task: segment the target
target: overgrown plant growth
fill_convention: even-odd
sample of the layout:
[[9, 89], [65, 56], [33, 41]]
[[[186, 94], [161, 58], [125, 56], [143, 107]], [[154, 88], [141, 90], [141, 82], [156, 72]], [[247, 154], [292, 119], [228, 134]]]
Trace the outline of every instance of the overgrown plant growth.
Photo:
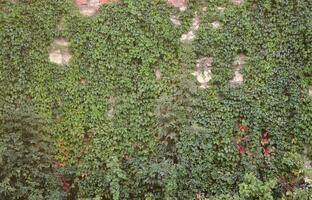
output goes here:
[[61, 189], [61, 185], [58, 180], [58, 176], [53, 169], [53, 148], [52, 141], [47, 131], [43, 122], [39, 117], [35, 115], [31, 109], [23, 107], [19, 109], [10, 109], [3, 113], [3, 117], [1, 119], [0, 142], [1, 146], [0, 157], [0, 188], [1, 186], [0, 193], [1, 199], [28, 199], [32, 200], [45, 199], [60, 199], [66, 195]]
[[[312, 75], [312, 3], [308, 0], [247, 0], [243, 1], [221, 0], [194, 0], [184, 1], [187, 6], [179, 9], [164, 0], [121, 0], [102, 3], [93, 16], [82, 15], [77, 5], [84, 1], [60, 0], [5, 0], [0, 2], [0, 116], [5, 119], [9, 110], [20, 110], [23, 106], [31, 104], [35, 107], [35, 113], [47, 122], [45, 126], [56, 152], [45, 151], [48, 158], [42, 164], [45, 170], [51, 161], [53, 165], [48, 174], [53, 175], [42, 184], [42, 165], [34, 166], [34, 178], [27, 182], [25, 191], [9, 180], [1, 173], [0, 195], [5, 193], [7, 199], [25, 199], [25, 192], [31, 190], [33, 199], [47, 199], [48, 194], [57, 199], [191, 199], [311, 199], [311, 190], [303, 167], [306, 159], [311, 159], [312, 115]], [[1, 131], [1, 132], [0, 167], [7, 170], [15, 163], [2, 160], [8, 158], [5, 148], [12, 148], [17, 155], [29, 153], [26, 146], [20, 146], [14, 138], [27, 142], [21, 131]], [[1, 120], [1, 130], [12, 126], [25, 131], [34, 130], [39, 133], [32, 123], [23, 123], [23, 113], [16, 121]], [[18, 173], [29, 172], [27, 161], [18, 168]], [[55, 41], [64, 42], [56, 48]], [[59, 55], [65, 62], [57, 61]], [[65, 51], [67, 58], [59, 54]]]

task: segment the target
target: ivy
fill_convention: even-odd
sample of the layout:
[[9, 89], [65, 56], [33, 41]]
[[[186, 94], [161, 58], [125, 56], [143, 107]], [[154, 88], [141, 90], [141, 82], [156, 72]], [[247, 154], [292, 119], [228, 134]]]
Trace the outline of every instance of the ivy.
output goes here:
[[[33, 105], [37, 114], [48, 122], [47, 128], [52, 135], [51, 140], [58, 149], [54, 158], [59, 163], [63, 178], [62, 183], [68, 199], [196, 199], [205, 198], [228, 199], [232, 197], [239, 199], [280, 199], [290, 191], [295, 195], [308, 196], [308, 190], [302, 189], [299, 183], [304, 175], [301, 171], [303, 164], [301, 155], [304, 149], [310, 149], [312, 129], [312, 101], [308, 91], [312, 86], [311, 66], [312, 4], [307, 0], [245, 1], [239, 5], [227, 0], [188, 0], [186, 11], [182, 12], [163, 1], [123, 0], [102, 5], [94, 17], [82, 16], [74, 1], [68, 0], [45, 1], [41, 0], [31, 1], [27, 0], [11, 1], [0, 2], [0, 39], [2, 46], [0, 50], [0, 116], [5, 115], [7, 109], [17, 109], [25, 105]], [[49, 62], [49, 49], [56, 38], [63, 38], [69, 42], [69, 50], [72, 57], [68, 65], [59, 65]], [[206, 89], [201, 89], [192, 74], [196, 69], [197, 60], [212, 57], [211, 78]], [[194, 42], [181, 43], [180, 36], [188, 31], [195, 16], [201, 20]], [[230, 82], [236, 75], [235, 65], [241, 65], [242, 84], [234, 85]], [[170, 20], [173, 14], [180, 20], [181, 26], [174, 26]], [[244, 63], [236, 64], [239, 56], [244, 57]], [[221, 25], [215, 29], [212, 22], [217, 22]], [[309, 150], [306, 157], [312, 157]]]

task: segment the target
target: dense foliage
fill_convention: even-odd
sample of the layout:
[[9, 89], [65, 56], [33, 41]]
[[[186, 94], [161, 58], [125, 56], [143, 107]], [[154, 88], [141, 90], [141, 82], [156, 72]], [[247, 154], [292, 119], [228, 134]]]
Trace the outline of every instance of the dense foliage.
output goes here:
[[31, 110], [23, 108], [24, 109], [12, 110], [5, 112], [1, 120], [2, 125], [0, 132], [0, 145], [1, 149], [0, 154], [0, 187], [1, 185], [0, 193], [1, 199], [28, 199], [32, 200], [47, 199], [59, 199], [64, 195], [53, 169], [53, 154], [52, 142], [47, 131], [44, 127], [44, 124], [37, 115], [36, 117]]
[[[102, 6], [95, 17], [83, 17], [72, 0], [6, 0], [0, 2], [0, 115], [4, 117], [7, 110], [18, 108], [22, 105], [33, 104], [38, 115], [47, 121], [47, 128], [57, 149], [54, 159], [62, 173], [61, 183], [68, 199], [150, 199], [254, 199], [309, 198], [309, 190], [303, 190], [302, 172], [303, 160], [302, 151], [312, 144], [312, 99], [308, 94], [308, 88], [312, 86], [312, 3], [308, 0], [249, 0], [238, 6], [227, 0], [188, 0], [188, 10], [181, 12], [161, 0], [124, 0]], [[68, 65], [60, 66], [49, 62], [48, 53], [51, 44], [58, 36], [69, 40], [72, 59]], [[212, 78], [207, 89], [200, 89], [191, 73], [195, 70], [196, 60], [203, 57], [213, 57]], [[238, 86], [229, 84], [234, 75], [233, 63], [239, 53], [248, 57], [243, 69], [244, 83]], [[180, 38], [189, 28], [195, 15], [200, 18], [200, 28], [193, 43], [181, 43]], [[18, 138], [23, 139], [23, 135], [7, 134], [3, 132], [0, 140], [11, 142], [7, 138]], [[174, 26], [169, 19], [173, 13], [182, 21], [181, 26]], [[211, 24], [215, 20], [220, 21], [221, 27], [215, 30]], [[57, 187], [42, 186], [42, 190], [57, 191]], [[57, 29], [59, 22], [64, 20], [64, 30]], [[158, 80], [154, 74], [159, 69], [162, 77]], [[15, 148], [17, 143], [5, 143], [11, 148]], [[22, 130], [30, 125], [18, 124]], [[21, 146], [18, 154], [28, 150]], [[3, 191], [3, 178], [1, 174], [1, 191]], [[225, 7], [221, 13], [217, 7]]]

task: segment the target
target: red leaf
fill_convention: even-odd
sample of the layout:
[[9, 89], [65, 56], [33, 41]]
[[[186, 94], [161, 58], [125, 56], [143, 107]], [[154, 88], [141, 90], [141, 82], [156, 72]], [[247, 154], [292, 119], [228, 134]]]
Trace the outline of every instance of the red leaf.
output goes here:
[[69, 182], [65, 179], [63, 175], [58, 175], [58, 176], [60, 179], [63, 185], [63, 189], [66, 193], [68, 191], [71, 185], [70, 182]]
[[269, 139], [269, 134], [267, 130], [265, 128], [262, 132], [261, 138], [264, 139]]
[[264, 146], [268, 144], [269, 142], [269, 134], [267, 130], [265, 128], [262, 132], [261, 137], [261, 141], [260, 142], [262, 146]]
[[238, 145], [239, 154], [241, 154], [241, 155], [245, 153], [246, 151], [245, 147], [243, 145], [239, 144]]
[[63, 189], [66, 193], [68, 191], [70, 187], [70, 182], [69, 184], [66, 180], [64, 183], [63, 181]]
[[270, 151], [269, 147], [262, 147], [262, 152], [265, 156], [269, 156], [270, 152]]
[[245, 125], [240, 124], [239, 127], [240, 131], [242, 132], [246, 132], [247, 130], [247, 126]]

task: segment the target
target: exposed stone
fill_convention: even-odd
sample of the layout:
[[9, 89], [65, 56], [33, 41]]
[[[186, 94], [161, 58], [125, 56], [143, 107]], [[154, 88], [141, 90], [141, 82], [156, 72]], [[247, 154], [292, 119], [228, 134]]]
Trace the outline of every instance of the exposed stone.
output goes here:
[[181, 40], [182, 42], [186, 42], [191, 41], [195, 39], [195, 33], [192, 31], [188, 31], [190, 32], [186, 33], [181, 36]]
[[245, 65], [246, 56], [243, 54], [239, 54], [235, 60], [233, 64], [234, 66], [234, 77], [230, 82], [231, 85], [239, 85], [243, 83], [243, 75], [241, 74], [241, 70], [242, 70], [244, 63]]
[[[101, 5], [101, 1], [102, 2], [104, 1], [96, 0], [89, 0], [89, 6], [97, 7]], [[105, 3], [107, 3], [106, 1]]]
[[161, 72], [159, 68], [155, 69], [155, 72], [156, 80], [160, 80], [161, 78]]
[[196, 16], [193, 18], [191, 30], [196, 31], [199, 29], [200, 25], [200, 20], [198, 16]]
[[308, 154], [308, 149], [309, 149], [307, 145], [303, 145], [303, 155], [307, 156]]
[[211, 68], [213, 60], [211, 57], [205, 57], [198, 60], [197, 61], [196, 67], [196, 71], [191, 74], [194, 75], [199, 83], [201, 84], [200, 87], [200, 88], [204, 89], [209, 87], [208, 84], [212, 77], [212, 68]]
[[254, 3], [252, 5], [252, 10], [256, 10], [257, 9], [257, 5], [258, 4]]
[[[81, 14], [85, 16], [91, 16], [95, 15], [98, 10], [99, 9], [101, 5], [106, 4], [110, 2], [109, 0], [76, 0], [76, 5], [77, 5], [79, 9]], [[117, 2], [117, 0], [116, 0], [112, 0], [110, 1]]]
[[305, 163], [305, 168], [308, 169], [312, 169], [312, 161], [310, 160]]
[[181, 23], [177, 16], [173, 15], [170, 17], [171, 22], [176, 26], [180, 26], [181, 24]]
[[95, 15], [97, 11], [97, 9], [93, 7], [89, 6], [84, 6], [80, 8], [80, 13], [85, 16], [90, 16], [88, 17]]
[[312, 87], [310, 87], [309, 90], [309, 96], [312, 96]]
[[71, 57], [70, 53], [68, 49], [69, 43], [63, 38], [57, 38], [59, 39], [55, 39], [52, 44], [49, 53], [49, 58], [50, 62], [60, 65], [64, 65], [68, 64], [71, 58]]
[[229, 82], [233, 85], [239, 85], [243, 83], [243, 76], [240, 71], [241, 71], [241, 68], [236, 68], [234, 74], [234, 78]]
[[59, 46], [68, 47], [69, 43], [68, 41], [67, 41], [63, 38], [59, 38], [54, 40], [54, 45]]
[[235, 60], [233, 64], [237, 66], [238, 65], [244, 65], [246, 62], [246, 56], [245, 55], [241, 53], [241, 54], [238, 55]]
[[244, 1], [244, 0], [231, 0], [232, 3], [236, 5], [240, 5], [245, 2]]
[[64, 51], [62, 53], [62, 60], [63, 64], [68, 64], [72, 56], [71, 55], [68, 50]]
[[218, 9], [222, 14], [224, 12], [225, 8], [223, 7], [217, 7], [217, 11]]
[[107, 115], [109, 119], [112, 119], [114, 115], [115, 111], [116, 101], [116, 97], [112, 96], [110, 96], [108, 100], [108, 108]]
[[76, 4], [80, 6], [80, 5], [84, 5], [88, 4], [88, 0], [76, 0]]
[[167, 0], [168, 3], [174, 7], [179, 9], [181, 11], [185, 11], [187, 8], [187, 1], [185, 0]]
[[[109, 1], [110, 0], [100, 0], [100, 4], [107, 4]], [[116, 3], [116, 0], [115, 1]]]
[[198, 30], [200, 26], [200, 20], [198, 16], [195, 16], [193, 19], [191, 27], [189, 31], [189, 32], [186, 33], [182, 35], [180, 40], [183, 42], [189, 42], [195, 39], [195, 34]]
[[82, 85], [86, 85], [87, 84], [87, 80], [83, 78], [81, 80], [80, 78], [80, 82]]
[[60, 65], [63, 64], [63, 58], [62, 54], [60, 50], [52, 50], [51, 52], [50, 50], [49, 57], [50, 62]]
[[211, 23], [212, 25], [212, 27], [216, 29], [220, 27], [221, 25], [220, 21], [217, 20]]

